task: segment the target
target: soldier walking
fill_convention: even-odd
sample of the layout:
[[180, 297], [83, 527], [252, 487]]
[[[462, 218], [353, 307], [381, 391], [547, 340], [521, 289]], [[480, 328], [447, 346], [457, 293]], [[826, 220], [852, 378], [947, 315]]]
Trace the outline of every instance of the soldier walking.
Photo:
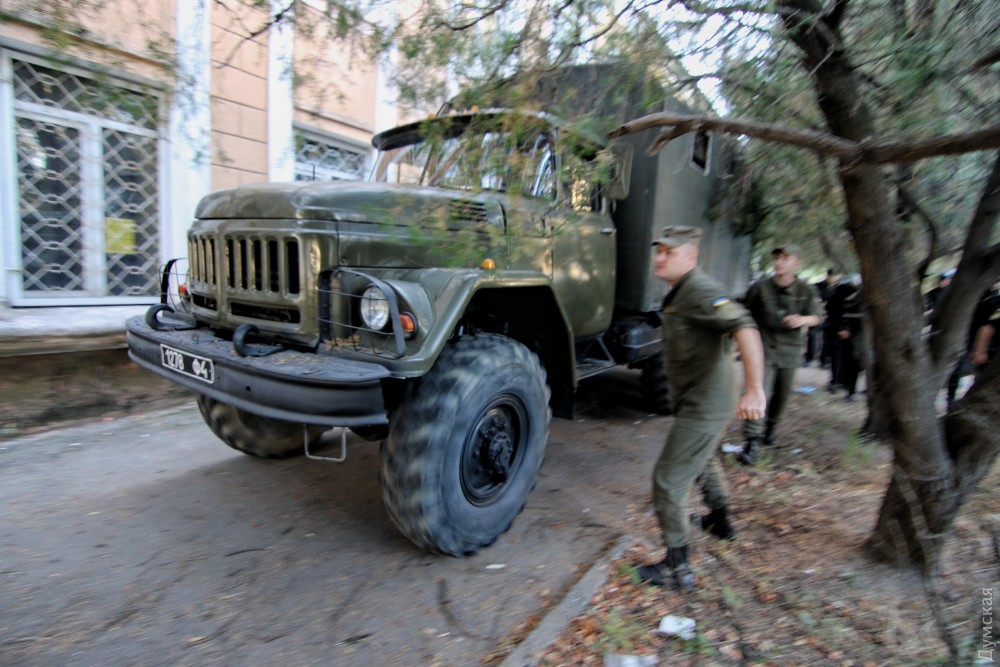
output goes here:
[[737, 457], [744, 465], [754, 465], [758, 458], [760, 444], [770, 445], [775, 443], [775, 431], [791, 393], [795, 373], [800, 364], [804, 331], [819, 324], [818, 309], [812, 285], [796, 277], [800, 263], [800, 249], [793, 244], [773, 249], [774, 274], [755, 283], [747, 292], [745, 304], [758, 326], [763, 343], [765, 360], [764, 385], [768, 402], [766, 420], [750, 418], [744, 422], [745, 448]]
[[[728, 492], [721, 464], [716, 454], [718, 443], [736, 407], [739, 419], [762, 418], [766, 402], [762, 383], [763, 353], [758, 329], [748, 311], [729, 297], [723, 285], [697, 267], [701, 230], [695, 227], [675, 226], [664, 228], [663, 236], [655, 241], [655, 276], [671, 285], [663, 304], [664, 367], [670, 380], [674, 422], [653, 473], [653, 499], [666, 550], [663, 561], [636, 568], [642, 579], [657, 586], [671, 583], [684, 591], [694, 588], [694, 578], [688, 562], [688, 516], [687, 497], [694, 481], [700, 478], [704, 500], [711, 512], [700, 519], [702, 527], [722, 540], [735, 536], [728, 517]], [[737, 404], [730, 338], [735, 339], [744, 367], [745, 389]]]

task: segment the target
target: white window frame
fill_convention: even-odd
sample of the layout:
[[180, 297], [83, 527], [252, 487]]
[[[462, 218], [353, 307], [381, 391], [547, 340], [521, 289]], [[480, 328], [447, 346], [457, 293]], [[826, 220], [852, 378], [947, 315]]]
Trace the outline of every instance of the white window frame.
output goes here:
[[[320, 172], [316, 172], [316, 181], [347, 180], [366, 180], [372, 167], [372, 150], [370, 146], [335, 135], [319, 131], [296, 123], [293, 128], [293, 146], [299, 136], [318, 143], [362, 156], [364, 160], [362, 168], [356, 179], [350, 179], [339, 176], [335, 178], [326, 177]], [[294, 147], [294, 178], [305, 173], [298, 159], [298, 152]], [[307, 177], [306, 181], [314, 179]]]
[[[0, 255], [4, 268], [2, 295], [13, 306], [45, 307], [103, 305], [134, 305], [156, 303], [159, 299], [158, 294], [138, 296], [106, 296], [106, 261], [104, 255], [104, 221], [101, 205], [103, 201], [104, 165], [99, 159], [103, 128], [154, 138], [157, 142], [157, 176], [158, 218], [156, 222], [159, 256], [154, 260], [157, 268], [163, 265], [170, 243], [167, 226], [170, 214], [169, 185], [169, 148], [164, 138], [165, 124], [165, 97], [159, 90], [146, 86], [138, 87], [123, 77], [111, 77], [111, 84], [157, 98], [158, 104], [157, 125], [156, 129], [147, 129], [106, 118], [99, 118], [76, 112], [15, 100], [13, 88], [13, 61], [17, 60], [49, 69], [56, 69], [52, 62], [43, 57], [0, 45], [0, 153], [3, 167], [0, 171], [0, 195], [4, 203], [0, 210], [0, 227], [3, 249]], [[81, 132], [82, 217], [86, 247], [82, 254], [84, 289], [75, 294], [25, 291], [23, 287], [23, 262], [21, 242], [16, 144], [16, 117], [23, 117], [75, 128]], [[81, 78], [94, 79], [98, 76], [93, 70], [59, 64], [59, 70]]]

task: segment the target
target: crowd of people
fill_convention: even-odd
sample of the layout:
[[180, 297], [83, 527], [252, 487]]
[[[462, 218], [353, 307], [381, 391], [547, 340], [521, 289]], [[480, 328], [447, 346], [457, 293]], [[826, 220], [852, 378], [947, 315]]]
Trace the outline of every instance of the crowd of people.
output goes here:
[[[829, 392], [844, 391], [844, 401], [854, 401], [860, 372], [867, 366], [864, 296], [859, 275], [844, 276], [830, 268], [822, 281], [811, 285], [797, 276], [802, 254], [796, 245], [785, 244], [772, 250], [773, 274], [755, 282], [741, 301], [731, 297], [721, 284], [698, 267], [702, 230], [696, 227], [671, 226], [654, 242], [655, 275], [670, 286], [662, 307], [664, 362], [671, 386], [670, 397], [674, 421], [653, 471], [653, 501], [665, 548], [663, 560], [635, 567], [639, 577], [648, 583], [691, 591], [696, 583], [689, 562], [689, 523], [719, 539], [735, 539], [735, 531], [729, 517], [728, 489], [717, 446], [733, 414], [743, 421], [745, 443], [737, 458], [743, 465], [756, 465], [761, 447], [775, 444], [782, 414], [790, 396], [796, 369], [817, 362], [830, 371]], [[981, 297], [969, 328], [964, 355], [948, 382], [948, 402], [955, 400], [960, 380], [996, 357], [1000, 343], [1000, 281]], [[940, 324], [941, 305], [955, 271], [941, 273], [937, 285], [926, 295], [924, 315], [930, 332]], [[709, 513], [690, 518], [686, 499], [693, 484], [699, 484]], [[743, 394], [735, 401], [731, 349], [734, 341], [744, 370]]]

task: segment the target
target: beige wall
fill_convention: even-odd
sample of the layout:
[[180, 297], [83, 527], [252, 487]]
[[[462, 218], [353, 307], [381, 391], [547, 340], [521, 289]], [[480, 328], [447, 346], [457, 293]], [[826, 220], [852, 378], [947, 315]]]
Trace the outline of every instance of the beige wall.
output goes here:
[[354, 53], [347, 42], [332, 38], [314, 9], [302, 4], [302, 21], [316, 26], [312, 35], [296, 35], [294, 52], [297, 82], [295, 90], [295, 121], [311, 127], [368, 144], [375, 127], [376, 99], [376, 68], [369, 58], [361, 53]]
[[210, 86], [212, 125], [212, 189], [216, 190], [266, 180], [268, 172], [267, 129], [267, 97], [268, 53], [266, 33], [253, 39], [246, 38], [248, 30], [253, 31], [267, 22], [267, 14], [260, 10], [249, 10], [233, 0], [219, 3], [211, 2], [211, 82]]
[[74, 8], [73, 16], [68, 18], [83, 27], [85, 38], [79, 39], [60, 38], [56, 41], [44, 36], [42, 30], [51, 23], [33, 8], [37, 3], [26, 0], [0, 0], [0, 6], [10, 15], [18, 18], [0, 23], [0, 35], [86, 61], [116, 68], [151, 80], [162, 81], [167, 74], [163, 66], [164, 55], [172, 57], [175, 32], [175, 0], [162, 0], [148, 4], [141, 0], [122, 0], [106, 3], [83, 3]]

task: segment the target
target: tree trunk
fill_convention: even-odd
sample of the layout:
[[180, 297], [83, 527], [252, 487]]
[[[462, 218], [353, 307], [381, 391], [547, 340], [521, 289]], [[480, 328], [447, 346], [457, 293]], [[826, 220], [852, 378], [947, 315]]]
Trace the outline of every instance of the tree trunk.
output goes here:
[[924, 479], [914, 478], [903, 466], [894, 465], [893, 478], [885, 497], [875, 529], [868, 544], [879, 557], [896, 562], [913, 561], [932, 571], [936, 566], [944, 541], [959, 510], [994, 463], [1000, 450], [1000, 434], [996, 427], [1000, 420], [1000, 361], [994, 360], [989, 369], [981, 374], [972, 388], [943, 419], [952, 474], [950, 478]]
[[[935, 570], [945, 538], [962, 502], [996, 457], [996, 448], [987, 435], [988, 411], [999, 409], [985, 404], [991, 396], [996, 404], [996, 381], [970, 394], [967, 410], [956, 410], [946, 422], [937, 416], [935, 401], [940, 383], [935, 380], [935, 366], [922, 333], [922, 312], [916, 275], [908, 261], [906, 231], [896, 222], [888, 176], [878, 166], [841, 163], [839, 173], [848, 214], [848, 226], [859, 258], [867, 310], [872, 329], [875, 361], [878, 365], [880, 398], [888, 415], [887, 431], [894, 450], [893, 476], [869, 544], [878, 556], [898, 563], [915, 562], [930, 571]], [[789, 35], [802, 52], [802, 64], [811, 74], [820, 108], [833, 135], [858, 142], [878, 134], [859, 79], [843, 48], [837, 14], [822, 15], [822, 6], [813, 0], [783, 0], [783, 20]]]

